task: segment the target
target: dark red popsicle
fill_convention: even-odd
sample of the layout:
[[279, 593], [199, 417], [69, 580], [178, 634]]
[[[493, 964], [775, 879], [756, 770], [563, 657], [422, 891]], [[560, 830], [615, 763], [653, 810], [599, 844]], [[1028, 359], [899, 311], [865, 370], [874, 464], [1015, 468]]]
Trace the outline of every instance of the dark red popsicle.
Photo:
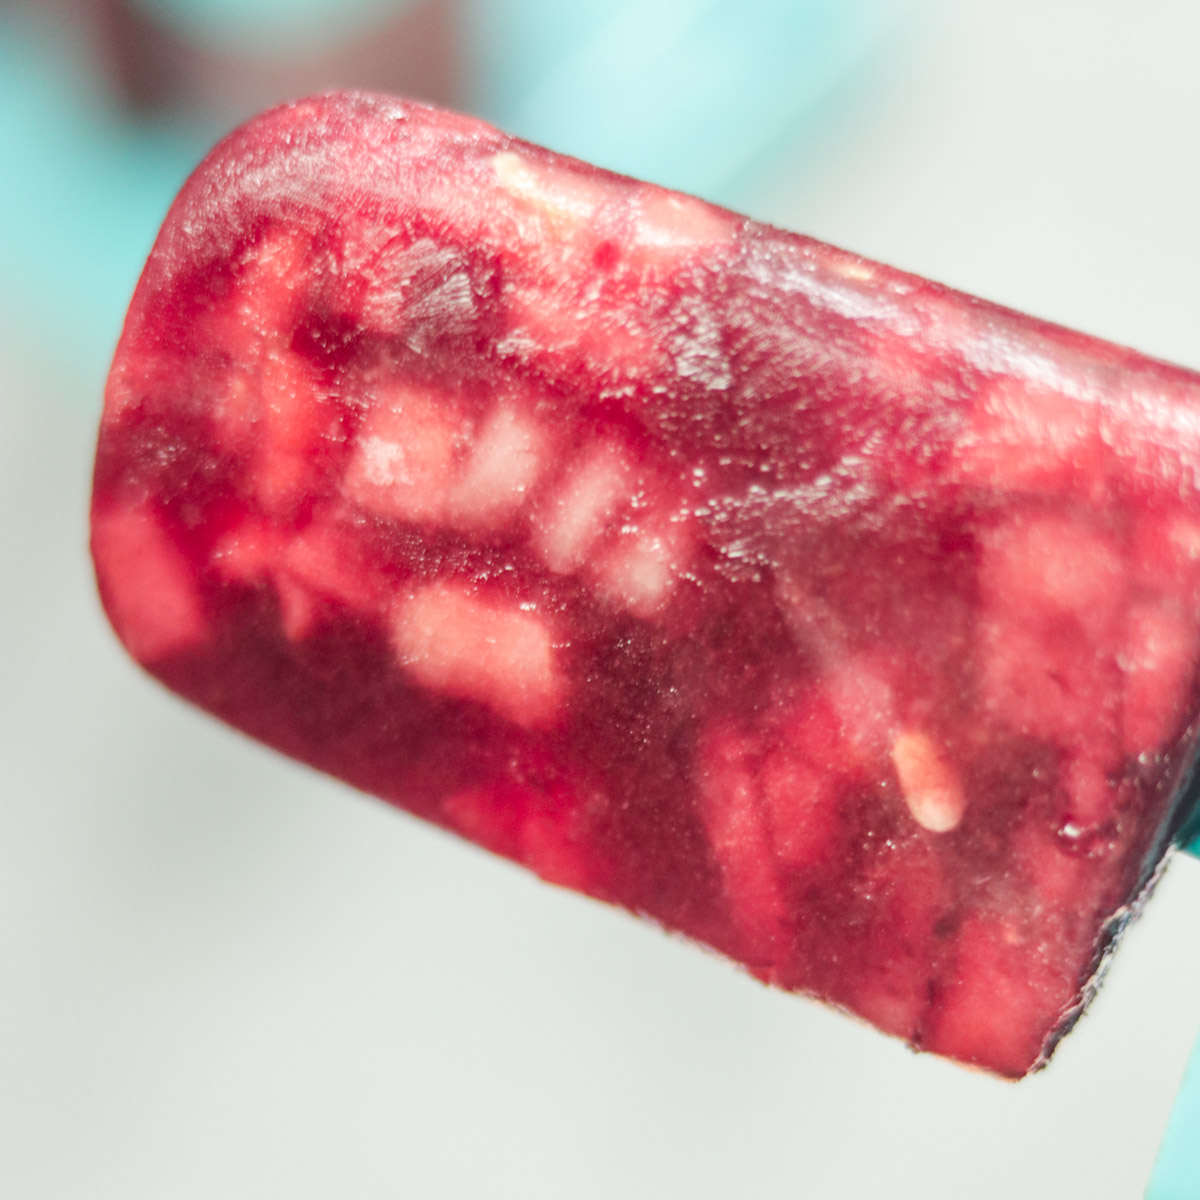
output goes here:
[[103, 604], [130, 653], [169, 687], [270, 745], [525, 864], [547, 879], [629, 908], [722, 951], [763, 979], [848, 1009], [916, 1046], [1016, 1077], [1040, 1064], [1080, 1011], [1112, 942], [1156, 875], [1178, 816], [1200, 716], [1200, 377], [683, 197], [528, 146], [471, 119], [384, 97], [339, 93], [268, 112], [218, 145], [177, 198], [138, 285], [109, 380], [96, 465], [92, 543]]

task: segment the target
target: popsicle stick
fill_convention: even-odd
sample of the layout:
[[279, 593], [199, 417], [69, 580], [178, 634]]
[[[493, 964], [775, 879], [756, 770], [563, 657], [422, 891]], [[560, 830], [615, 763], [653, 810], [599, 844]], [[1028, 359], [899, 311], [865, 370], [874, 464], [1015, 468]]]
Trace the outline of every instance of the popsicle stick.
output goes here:
[[1190, 817], [1184, 824], [1177, 839], [1180, 846], [1184, 851], [1200, 859], [1200, 801], [1195, 806]]
[[[1185, 1073], [1182, 1085], [1174, 1106], [1146, 1195], [1146, 1200], [1190, 1200], [1200, 1194], [1200, 1040], [1198, 1040]], [[1194, 840], [1189, 849], [1195, 854], [1199, 850]]]

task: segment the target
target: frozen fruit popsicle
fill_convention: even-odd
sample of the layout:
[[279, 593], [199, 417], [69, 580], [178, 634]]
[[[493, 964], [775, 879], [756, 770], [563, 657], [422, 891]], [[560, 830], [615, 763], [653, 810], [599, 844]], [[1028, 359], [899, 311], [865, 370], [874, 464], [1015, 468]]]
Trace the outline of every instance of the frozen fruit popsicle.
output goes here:
[[765, 981], [824, 999], [919, 1047], [1014, 1077], [1040, 1065], [1082, 1009], [1111, 946], [1157, 874], [1179, 821], [1200, 718], [1200, 377], [718, 209], [521, 143], [475, 120], [384, 97], [337, 93], [278, 109], [255, 120], [217, 147], [177, 198], [137, 287], [109, 380], [96, 466], [91, 539], [103, 604], [130, 653], [169, 687], [264, 742], [529, 867], [546, 879], [631, 909], [725, 953]]

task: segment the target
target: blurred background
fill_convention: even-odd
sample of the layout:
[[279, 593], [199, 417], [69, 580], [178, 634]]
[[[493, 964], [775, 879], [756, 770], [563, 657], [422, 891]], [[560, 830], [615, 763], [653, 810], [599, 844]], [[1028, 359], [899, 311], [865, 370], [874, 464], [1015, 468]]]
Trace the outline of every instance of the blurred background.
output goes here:
[[999, 301], [1200, 369], [1200, 71], [1200, 6], [1188, 0], [596, 0], [73, 0], [0, 0], [0, 1122], [0, 1194], [32, 1200], [384, 1197], [923, 1197], [1122, 1198], [1141, 1195], [1200, 1019], [1200, 863], [1178, 861], [1121, 951], [1100, 998], [1045, 1073], [1014, 1087], [923, 1057], [806, 1001], [766, 991], [717, 959], [528, 875], [269, 754], [170, 698], [123, 659], [94, 598], [85, 542], [90, 460], [104, 377], [128, 297], [170, 198], [205, 148], [241, 118], [282, 99], [339, 85], [398, 91], [473, 111], [526, 138], [706, 197]]

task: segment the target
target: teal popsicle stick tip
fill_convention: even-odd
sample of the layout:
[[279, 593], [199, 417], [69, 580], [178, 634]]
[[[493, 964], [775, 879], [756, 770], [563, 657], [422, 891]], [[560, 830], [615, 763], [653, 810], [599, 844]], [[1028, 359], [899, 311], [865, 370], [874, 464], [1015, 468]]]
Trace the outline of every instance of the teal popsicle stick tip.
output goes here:
[[1148, 1188], [1144, 1200], [1196, 1200], [1200, 1195], [1200, 1040], [1194, 1049], [1172, 1112]]
[[1184, 851], [1200, 858], [1200, 800], [1195, 805], [1190, 816], [1181, 829], [1178, 839], [1178, 843]]
[[[1200, 1195], [1200, 1040], [1198, 1040], [1186, 1070], [1145, 1196], [1145, 1200], [1196, 1200]], [[1177, 840], [1184, 852], [1200, 857], [1200, 800], [1194, 800], [1191, 814], [1182, 827]]]

